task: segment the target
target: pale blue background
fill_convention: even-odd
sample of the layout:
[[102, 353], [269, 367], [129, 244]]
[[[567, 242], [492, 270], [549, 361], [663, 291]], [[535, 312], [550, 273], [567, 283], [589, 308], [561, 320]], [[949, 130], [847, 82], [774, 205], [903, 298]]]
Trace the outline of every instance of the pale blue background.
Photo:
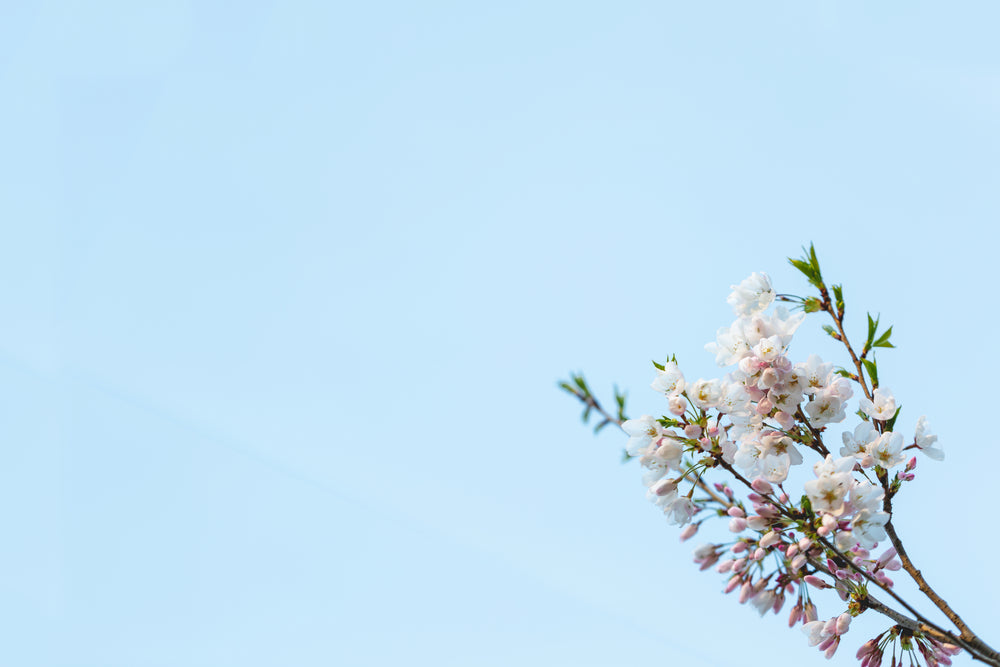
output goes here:
[[[995, 411], [1000, 61], [997, 6], [988, 2], [579, 3], [229, 2], [5, 2], [0, 20], [0, 480], [0, 665], [80, 667], [335, 665], [726, 665], [786, 656], [792, 665], [822, 661], [799, 633], [720, 596], [721, 576], [695, 573], [690, 550], [644, 499], [636, 467], [619, 465], [621, 438], [609, 431], [594, 439], [554, 382], [584, 368], [597, 389], [630, 386], [633, 415], [664, 408], [650, 389], [651, 359], [677, 352], [691, 378], [719, 373], [702, 347], [729, 320], [728, 287], [754, 270], [770, 271], [781, 291], [805, 291], [783, 260], [813, 239], [829, 278], [843, 280], [855, 332], [865, 309], [880, 310], [900, 349], [883, 355], [883, 376], [904, 405], [903, 427], [928, 413], [948, 455], [944, 465], [921, 460], [917, 481], [896, 504], [919, 564], [973, 626], [996, 631], [993, 546]], [[809, 320], [792, 354], [834, 350]], [[858, 622], [847, 647], [859, 646], [881, 624]], [[856, 664], [850, 647], [833, 664]]]

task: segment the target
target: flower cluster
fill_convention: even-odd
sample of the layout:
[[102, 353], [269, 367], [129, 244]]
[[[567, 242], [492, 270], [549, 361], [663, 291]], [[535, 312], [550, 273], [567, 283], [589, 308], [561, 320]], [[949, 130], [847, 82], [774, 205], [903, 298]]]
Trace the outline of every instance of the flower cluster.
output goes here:
[[[723, 518], [732, 539], [700, 545], [693, 556], [701, 570], [712, 568], [728, 577], [724, 589], [763, 614], [780, 612], [787, 600], [793, 601], [788, 626], [802, 623], [810, 644], [832, 657], [855, 616], [872, 608], [898, 623], [864, 646], [858, 655], [864, 667], [878, 665], [889, 641], [922, 657], [927, 665], [950, 664], [949, 656], [962, 649], [989, 664], [1000, 665], [1000, 656], [974, 636], [935, 594], [931, 598], [964, 633], [960, 639], [917, 614], [912, 620], [872, 595], [877, 592], [901, 603], [888, 572], [904, 569], [924, 590], [931, 590], [907, 558], [892, 527], [892, 498], [914, 475], [917, 460], [906, 452], [914, 448], [935, 461], [944, 458], [924, 416], [918, 419], [912, 439], [895, 427], [900, 408], [893, 393], [879, 384], [874, 348], [891, 348], [891, 328], [879, 335], [878, 320], [868, 316], [868, 340], [858, 354], [846, 338], [842, 288], [824, 283], [812, 248], [803, 260], [790, 260], [820, 292], [818, 298], [776, 294], [767, 273], [755, 273], [734, 287], [727, 300], [738, 319], [719, 330], [706, 348], [729, 373], [720, 378], [688, 381], [674, 357], [658, 365], [651, 387], [666, 399], [666, 415], [624, 418], [624, 397], [618, 395], [619, 420], [605, 414], [603, 425], [616, 420], [629, 437], [625, 452], [640, 463], [648, 498], [675, 524], [682, 525], [681, 540], [691, 538], [708, 519]], [[839, 368], [813, 354], [797, 362], [791, 355], [792, 338], [809, 312], [828, 312], [837, 327], [823, 327], [848, 349], [854, 368]], [[819, 620], [814, 593], [832, 588], [847, 609], [827, 620]], [[580, 376], [564, 386], [592, 409], [602, 410]], [[827, 446], [831, 429], [847, 420], [849, 413], [860, 420], [833, 436], [843, 445], [835, 455]], [[876, 557], [871, 554], [888, 537], [893, 544]], [[726, 482], [707, 481], [720, 470], [729, 475]], [[796, 494], [793, 473], [805, 478]], [[803, 463], [812, 458], [812, 476]]]

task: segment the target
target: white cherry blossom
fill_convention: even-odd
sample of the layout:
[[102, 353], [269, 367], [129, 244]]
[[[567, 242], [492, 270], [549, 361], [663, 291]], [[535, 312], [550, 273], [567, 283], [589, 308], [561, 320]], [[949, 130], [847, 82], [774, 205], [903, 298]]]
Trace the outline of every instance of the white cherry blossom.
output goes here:
[[685, 389], [685, 382], [683, 374], [675, 362], [667, 362], [664, 366], [664, 370], [657, 369], [657, 376], [651, 385], [653, 389], [669, 396], [674, 396], [679, 394]]
[[921, 416], [918, 420], [915, 429], [915, 444], [921, 452], [930, 458], [939, 461], [944, 459], [944, 453], [942, 449], [934, 446], [939, 436], [928, 433], [929, 425], [925, 416]]
[[888, 470], [898, 465], [902, 464], [905, 460], [905, 456], [902, 452], [903, 442], [903, 436], [899, 433], [885, 432], [876, 440], [868, 445], [865, 452], [872, 457], [877, 465]]
[[731, 285], [733, 291], [727, 299], [727, 303], [733, 307], [734, 313], [738, 316], [748, 317], [764, 310], [774, 301], [775, 295], [770, 279], [767, 274], [754, 272], [738, 285]]
[[892, 393], [888, 390], [880, 387], [874, 390], [873, 395], [873, 401], [863, 397], [859, 400], [859, 406], [862, 412], [872, 419], [883, 421], [889, 420], [895, 415], [896, 409], [896, 403]]
[[709, 380], [699, 379], [688, 388], [687, 394], [695, 405], [703, 410], [706, 410], [716, 406], [721, 398], [722, 394], [722, 389], [720, 381], [716, 379]]
[[644, 415], [636, 419], [630, 419], [622, 423], [621, 427], [630, 437], [626, 445], [626, 451], [631, 456], [638, 456], [642, 450], [646, 449], [655, 440], [663, 436], [663, 429], [653, 417], [648, 415]]

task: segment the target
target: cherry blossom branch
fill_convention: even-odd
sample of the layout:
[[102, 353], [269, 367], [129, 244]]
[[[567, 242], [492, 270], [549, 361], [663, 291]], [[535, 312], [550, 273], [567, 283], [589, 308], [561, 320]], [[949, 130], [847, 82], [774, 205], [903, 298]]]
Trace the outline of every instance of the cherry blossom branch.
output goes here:
[[866, 397], [870, 400], [872, 399], [872, 392], [867, 385], [864, 374], [864, 365], [852, 347], [846, 334], [843, 324], [844, 315], [843, 311], [835, 307], [830, 297], [829, 293], [825, 285], [821, 285], [820, 290], [822, 298], [821, 307], [824, 311], [830, 314], [836, 324], [838, 332], [838, 340], [844, 344], [851, 357], [857, 371], [857, 381], [861, 387]]
[[[831, 552], [846, 562], [848, 566], [852, 568], [895, 600], [921, 622], [933, 627], [937, 627], [922, 615], [891, 589], [862, 568], [858, 567], [851, 558], [839, 550], [822, 537], [817, 536], [816, 540]], [[755, 489], [754, 485], [719, 456], [716, 462], [739, 481], [756, 493], [760, 493]], [[777, 508], [779, 512], [797, 524], [797, 518], [789, 512], [767, 494], [761, 493], [765, 497]], [[944, 631], [938, 627], [940, 632]]]
[[[585, 382], [582, 387], [563, 383], [562, 388], [573, 395], [585, 405], [588, 410], [594, 410], [604, 418], [602, 423], [613, 423], [623, 430], [622, 425], [626, 420], [623, 413], [617, 416], [611, 415], [600, 403], [586, 387]], [[731, 502], [721, 497], [698, 476], [692, 483], [709, 495], [711, 499], [727, 508], [733, 506]]]
[[[979, 638], [950, 606], [929, 584], [913, 563], [894, 527], [891, 518], [884, 527], [896, 551], [903, 568], [917, 584], [920, 591], [934, 603], [955, 625], [960, 630], [962, 639], [974, 645], [979, 650], [1000, 663], [1000, 654], [993, 649]], [[884, 511], [891, 515], [893, 511], [889, 489], [888, 474], [884, 471], [878, 473], [878, 478], [885, 492], [883, 504]]]

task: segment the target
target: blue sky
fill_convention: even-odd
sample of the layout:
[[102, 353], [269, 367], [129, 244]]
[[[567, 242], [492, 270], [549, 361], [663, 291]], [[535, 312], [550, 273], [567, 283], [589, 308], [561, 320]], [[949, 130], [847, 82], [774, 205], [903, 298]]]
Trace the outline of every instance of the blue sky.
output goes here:
[[[38, 2], [7, 7], [1, 22], [0, 207], [6, 233], [0, 259], [0, 521], [7, 539], [0, 555], [1, 663], [69, 667], [332, 665], [721, 665], [776, 650], [795, 662], [821, 659], [799, 633], [722, 597], [717, 575], [695, 573], [688, 546], [644, 499], [637, 468], [619, 465], [622, 438], [608, 431], [595, 438], [578, 423], [578, 410], [554, 385], [570, 371], [585, 370], [597, 390], [628, 386], [634, 415], [665, 409], [650, 389], [651, 359], [677, 353], [690, 377], [720, 375], [703, 346], [729, 321], [728, 288], [756, 269], [770, 272], [781, 292], [806, 291], [784, 259], [814, 240], [827, 275], [842, 282], [858, 333], [865, 310], [880, 311], [898, 346], [880, 361], [881, 375], [906, 408], [900, 422], [907, 429], [926, 412], [948, 455], [943, 466], [924, 460], [896, 518], [922, 568], [975, 628], [993, 622], [988, 559], [968, 554], [994, 539], [980, 527], [992, 503], [990, 466], [994, 330], [1000, 71], [992, 3], [572, 3]], [[842, 360], [809, 319], [792, 350]], [[860, 645], [879, 625], [858, 623], [849, 645]], [[832, 663], [854, 664], [851, 650]]]

